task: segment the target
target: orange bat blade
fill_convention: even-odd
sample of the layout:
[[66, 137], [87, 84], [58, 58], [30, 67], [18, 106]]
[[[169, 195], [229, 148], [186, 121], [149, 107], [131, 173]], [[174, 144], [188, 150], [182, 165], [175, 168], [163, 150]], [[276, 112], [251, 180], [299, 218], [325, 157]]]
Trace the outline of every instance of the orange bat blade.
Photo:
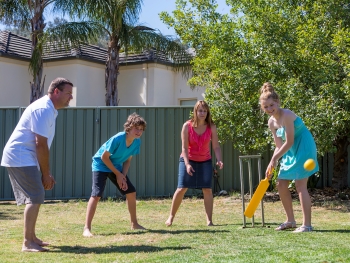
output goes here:
[[264, 178], [266, 179], [261, 180], [259, 184], [246, 209], [244, 213], [245, 216], [249, 218], [251, 218], [254, 214], [259, 204], [259, 203], [263, 197], [269, 185], [269, 183], [268, 178]]

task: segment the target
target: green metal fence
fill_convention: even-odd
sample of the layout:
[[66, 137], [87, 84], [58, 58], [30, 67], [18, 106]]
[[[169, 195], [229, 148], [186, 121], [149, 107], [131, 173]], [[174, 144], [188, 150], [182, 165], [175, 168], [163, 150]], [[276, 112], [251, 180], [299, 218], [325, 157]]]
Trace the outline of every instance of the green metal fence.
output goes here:
[[[192, 107], [71, 107], [60, 110], [57, 119], [55, 137], [50, 150], [50, 159], [51, 171], [56, 181], [54, 189], [46, 192], [46, 199], [89, 198], [91, 191], [91, 165], [92, 157], [101, 145], [112, 136], [118, 132], [123, 130], [123, 126], [129, 114], [136, 112], [142, 116], [147, 121], [147, 128], [143, 135], [140, 154], [132, 159], [128, 175], [136, 187], [138, 197], [172, 196], [177, 186], [178, 161], [181, 150], [181, 139], [180, 134], [183, 124], [189, 117]], [[240, 190], [238, 151], [233, 148], [230, 142], [221, 145], [224, 165], [224, 169], [219, 171], [219, 184], [223, 190]], [[2, 157], [2, 150], [16, 125], [24, 108], [16, 108], [0, 108], [0, 148]], [[0, 167], [0, 200], [14, 200], [12, 189], [5, 167]], [[323, 161], [327, 164], [325, 172], [328, 176], [321, 180], [321, 187], [329, 184], [331, 179], [327, 171], [331, 171], [333, 163], [331, 157]], [[108, 182], [105, 192], [105, 197], [121, 196], [114, 185]], [[262, 165], [264, 170], [272, 154], [267, 150], [263, 156]], [[258, 185], [258, 177], [257, 172], [253, 180], [254, 185]], [[189, 190], [188, 195], [197, 194], [197, 190]], [[257, 166], [253, 162], [253, 171], [257, 171]], [[244, 184], [248, 190], [248, 177]]]

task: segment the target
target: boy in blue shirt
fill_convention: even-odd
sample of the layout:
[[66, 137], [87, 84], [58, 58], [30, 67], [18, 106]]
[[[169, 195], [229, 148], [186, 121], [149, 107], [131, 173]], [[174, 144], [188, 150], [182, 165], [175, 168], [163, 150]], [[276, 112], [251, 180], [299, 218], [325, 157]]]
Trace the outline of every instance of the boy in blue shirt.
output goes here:
[[102, 145], [92, 159], [92, 192], [87, 206], [86, 219], [83, 234], [86, 237], [92, 237], [91, 228], [91, 223], [95, 213], [97, 205], [104, 192], [107, 179], [108, 177], [112, 182], [117, 187], [121, 194], [126, 195], [127, 204], [130, 215], [131, 223], [131, 229], [146, 229], [138, 224], [136, 213], [136, 189], [130, 181], [127, 175], [131, 160], [133, 155], [139, 154], [141, 141], [140, 138], [146, 127], [146, 123], [144, 119], [134, 112], [128, 118], [124, 126], [124, 132], [119, 132]]

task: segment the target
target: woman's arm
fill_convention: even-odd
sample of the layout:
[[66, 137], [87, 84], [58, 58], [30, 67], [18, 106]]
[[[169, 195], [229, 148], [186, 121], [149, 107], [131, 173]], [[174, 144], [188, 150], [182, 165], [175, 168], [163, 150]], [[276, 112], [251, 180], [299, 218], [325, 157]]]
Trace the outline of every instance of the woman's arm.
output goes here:
[[217, 165], [219, 166], [219, 169], [222, 169], [223, 168], [223, 164], [221, 154], [221, 150], [218, 139], [217, 130], [215, 125], [213, 124], [211, 125], [212, 141], [212, 147], [214, 151], [216, 158], [217, 161], [216, 164]]
[[189, 162], [188, 153], [188, 144], [189, 146], [188, 137], [188, 122], [184, 123], [181, 133], [182, 145], [182, 157], [183, 157], [186, 168], [187, 173], [191, 176], [193, 171], [194, 173], [194, 170], [190, 164]]

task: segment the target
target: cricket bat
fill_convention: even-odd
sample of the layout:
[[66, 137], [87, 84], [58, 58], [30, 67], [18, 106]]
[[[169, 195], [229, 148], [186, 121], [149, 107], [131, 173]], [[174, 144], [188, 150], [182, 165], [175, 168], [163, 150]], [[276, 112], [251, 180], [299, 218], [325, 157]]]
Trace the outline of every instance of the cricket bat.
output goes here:
[[245, 216], [249, 218], [251, 218], [254, 214], [259, 204], [265, 193], [266, 192], [269, 185], [269, 182], [268, 178], [264, 178], [266, 179], [261, 180], [258, 186], [249, 203], [244, 213]]

